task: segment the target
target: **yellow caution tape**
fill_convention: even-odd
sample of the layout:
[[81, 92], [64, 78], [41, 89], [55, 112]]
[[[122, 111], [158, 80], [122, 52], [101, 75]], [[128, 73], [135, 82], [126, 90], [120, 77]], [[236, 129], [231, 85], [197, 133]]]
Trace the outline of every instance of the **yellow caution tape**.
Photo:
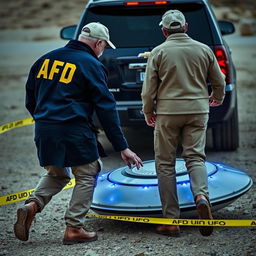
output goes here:
[[[119, 216], [109, 215], [89, 214], [89, 213], [85, 216], [107, 219], [116, 220], [130, 222], [144, 223], [155, 224], [180, 225], [187, 226], [203, 226], [238, 227], [238, 226], [243, 227], [256, 227], [256, 220], [230, 220], [216, 219], [212, 220], [192, 219], [180, 219], [158, 218], [145, 217], [131, 216]], [[35, 189], [25, 190], [20, 192], [7, 195], [0, 197], [0, 205], [6, 205], [24, 200], [28, 198], [32, 194]], [[75, 186], [75, 180], [73, 177], [70, 181], [63, 189], [67, 189]]]
[[220, 219], [208, 220], [198, 219], [180, 219], [158, 218], [147, 217], [127, 216], [117, 216], [107, 215], [89, 214], [88, 212], [87, 216], [92, 217], [107, 219], [123, 221], [130, 222], [144, 223], [153, 224], [179, 225], [188, 226], [205, 226], [236, 227], [240, 226], [247, 227], [252, 227], [250, 226], [256, 227], [256, 220], [226, 220]]
[[[27, 190], [15, 193], [0, 197], [0, 206], [9, 204], [24, 200], [26, 199], [33, 193], [34, 189], [31, 189]], [[33, 118], [28, 118], [24, 119], [8, 123], [5, 124], [0, 126], [0, 134], [16, 128], [33, 124], [35, 122]], [[62, 189], [67, 189], [73, 187], [75, 184], [75, 180], [74, 178], [70, 180], [70, 182]]]
[[[0, 206], [3, 205], [11, 204], [17, 202], [24, 200], [25, 200], [32, 194], [35, 189], [31, 189], [27, 190], [3, 196], [0, 197]], [[62, 190], [67, 189], [75, 186], [75, 180], [73, 177], [69, 182]]]
[[8, 131], [13, 129], [16, 128], [24, 126], [33, 124], [34, 123], [34, 119], [32, 118], [27, 118], [25, 119], [24, 119], [8, 123], [5, 124], [0, 126], [0, 134], [1, 134]]
[[[216, 219], [212, 220], [192, 219], [180, 219], [158, 218], [147, 217], [127, 216], [119, 216], [107, 215], [91, 214], [87, 213], [86, 216], [106, 219], [117, 220], [121, 221], [142, 223], [157, 224], [177, 225], [190, 226], [212, 226], [239, 227], [237, 226], [244, 227], [256, 227], [256, 220], [230, 220]], [[30, 189], [19, 192], [3, 196], [0, 197], [0, 206], [9, 204], [21, 201], [26, 199], [33, 193], [35, 189]], [[34, 122], [33, 118], [28, 118], [16, 121], [5, 124], [0, 126], [0, 134], [16, 128], [24, 126], [33, 124]], [[73, 177], [70, 181], [63, 189], [67, 189], [75, 186], [75, 180]]]

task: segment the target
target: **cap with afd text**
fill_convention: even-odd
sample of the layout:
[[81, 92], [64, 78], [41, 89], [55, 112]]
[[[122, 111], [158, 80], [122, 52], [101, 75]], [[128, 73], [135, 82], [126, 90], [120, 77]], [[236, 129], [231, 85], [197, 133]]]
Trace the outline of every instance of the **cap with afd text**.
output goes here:
[[81, 36], [85, 36], [97, 39], [105, 40], [111, 48], [116, 49], [116, 48], [112, 42], [110, 40], [109, 31], [107, 27], [102, 24], [98, 22], [91, 22], [84, 26], [81, 31]]
[[[169, 10], [162, 16], [162, 20], [159, 24], [166, 28], [171, 30], [172, 29], [178, 29], [182, 27], [186, 24], [185, 15], [184, 17], [183, 13], [178, 10]], [[174, 23], [178, 23], [181, 25], [171, 25]]]

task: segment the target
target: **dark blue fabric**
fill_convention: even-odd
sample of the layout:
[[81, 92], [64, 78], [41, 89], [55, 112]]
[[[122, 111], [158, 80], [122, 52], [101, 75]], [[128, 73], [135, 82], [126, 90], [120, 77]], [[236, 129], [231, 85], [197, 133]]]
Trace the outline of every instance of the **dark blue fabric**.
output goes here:
[[[97, 159], [98, 155], [96, 144], [97, 144], [94, 132], [91, 128], [91, 123], [93, 112], [95, 111], [108, 138], [116, 151], [121, 151], [128, 147], [127, 143], [119, 126], [119, 119], [116, 109], [116, 104], [113, 96], [109, 91], [107, 85], [107, 73], [104, 66], [98, 59], [90, 47], [79, 41], [71, 40], [66, 46], [52, 51], [39, 58], [31, 68], [26, 85], [26, 107], [36, 122], [35, 135], [35, 139], [38, 150], [38, 154], [41, 165], [71, 166], [89, 163]], [[72, 77], [70, 65], [76, 67]], [[87, 142], [82, 145], [80, 141], [85, 137]], [[65, 82], [69, 76], [72, 78], [69, 82]], [[75, 151], [78, 156], [73, 156]], [[80, 160], [84, 158], [84, 162]]]
[[36, 122], [35, 127], [35, 141], [37, 148], [37, 152], [40, 164], [42, 166], [52, 165], [60, 167], [65, 167], [82, 165], [88, 163], [92, 162], [98, 159], [99, 157], [97, 149], [97, 143], [95, 134], [91, 132], [91, 128], [85, 123], [78, 122], [72, 123], [65, 123], [65, 125], [59, 124], [53, 124]]

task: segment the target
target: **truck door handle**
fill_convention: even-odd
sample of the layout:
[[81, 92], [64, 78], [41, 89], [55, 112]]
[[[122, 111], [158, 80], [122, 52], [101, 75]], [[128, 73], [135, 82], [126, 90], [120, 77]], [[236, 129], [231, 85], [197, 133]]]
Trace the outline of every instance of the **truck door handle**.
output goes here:
[[130, 63], [129, 65], [129, 69], [146, 69], [147, 63]]

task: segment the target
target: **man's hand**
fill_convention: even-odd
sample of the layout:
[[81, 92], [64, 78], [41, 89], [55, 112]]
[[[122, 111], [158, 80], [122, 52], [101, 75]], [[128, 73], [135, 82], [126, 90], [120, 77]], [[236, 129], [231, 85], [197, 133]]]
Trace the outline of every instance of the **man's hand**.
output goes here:
[[129, 168], [131, 168], [132, 164], [135, 164], [138, 170], [141, 167], [139, 166], [143, 166], [142, 160], [132, 151], [128, 148], [122, 151], [121, 152], [121, 156], [122, 158]]
[[155, 127], [156, 118], [156, 114], [154, 113], [149, 119], [145, 118], [145, 120], [148, 126]]
[[222, 101], [221, 101], [214, 99], [214, 96], [213, 98], [212, 93], [209, 97], [209, 105], [210, 107], [214, 107], [218, 106], [222, 104]]

